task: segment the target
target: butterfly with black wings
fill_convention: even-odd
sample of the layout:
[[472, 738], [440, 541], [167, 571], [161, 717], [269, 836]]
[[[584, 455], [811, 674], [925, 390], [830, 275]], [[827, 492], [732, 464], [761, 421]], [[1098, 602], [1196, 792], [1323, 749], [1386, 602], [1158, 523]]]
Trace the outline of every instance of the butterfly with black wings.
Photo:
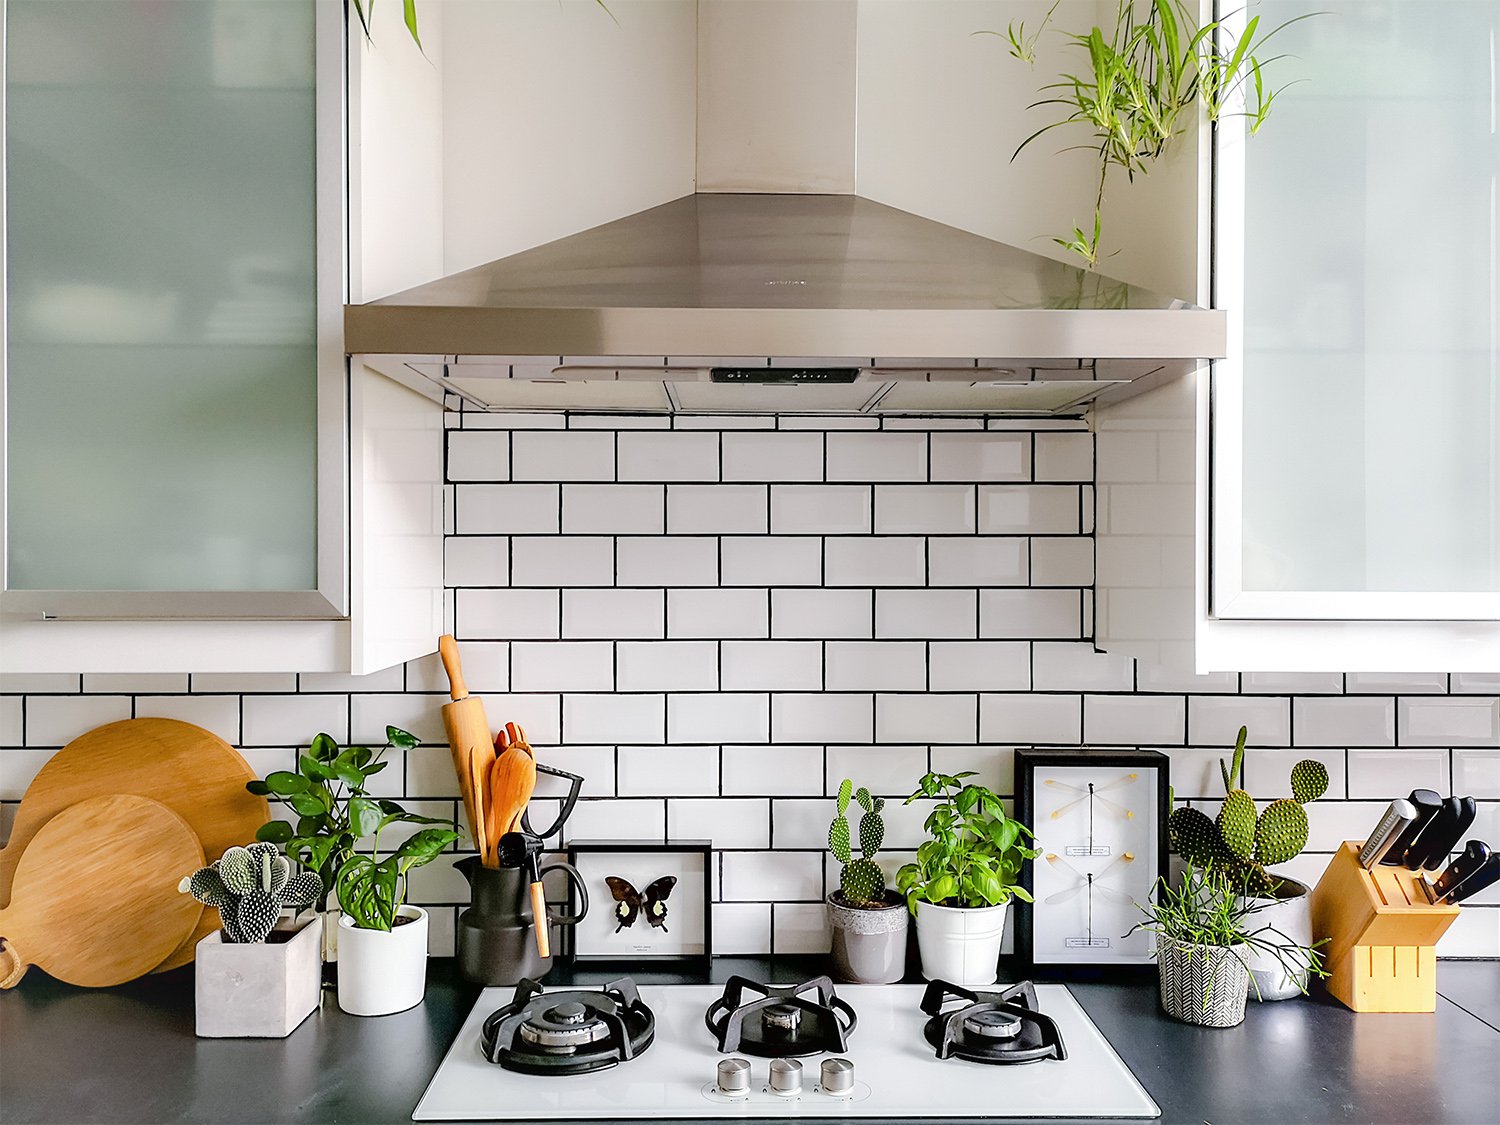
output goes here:
[[651, 926], [668, 932], [665, 923], [667, 912], [666, 901], [677, 881], [676, 876], [664, 876], [650, 883], [642, 895], [627, 880], [614, 876], [606, 876], [606, 882], [617, 904], [614, 911], [617, 922], [615, 933], [634, 924], [638, 916], [643, 912]]

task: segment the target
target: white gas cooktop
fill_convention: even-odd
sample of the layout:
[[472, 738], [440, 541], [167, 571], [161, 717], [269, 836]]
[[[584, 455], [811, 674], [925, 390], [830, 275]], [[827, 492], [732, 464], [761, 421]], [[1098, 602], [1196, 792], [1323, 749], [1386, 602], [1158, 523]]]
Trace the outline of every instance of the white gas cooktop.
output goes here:
[[1057, 1023], [1068, 1057], [1007, 1066], [938, 1058], [923, 1036], [922, 985], [840, 986], [837, 994], [858, 1012], [858, 1024], [840, 1055], [854, 1064], [855, 1089], [852, 1098], [832, 1097], [817, 1088], [822, 1054], [802, 1058], [805, 1088], [799, 1097], [785, 1098], [766, 1091], [770, 1060], [735, 1052], [751, 1064], [751, 1093], [733, 1100], [714, 1092], [717, 1063], [724, 1058], [704, 1025], [704, 1013], [723, 990], [717, 985], [641, 985], [640, 996], [656, 1016], [655, 1040], [640, 1056], [608, 1069], [574, 1076], [520, 1074], [487, 1061], [479, 1043], [484, 1018], [512, 1001], [514, 988], [487, 988], [480, 996], [414, 1112], [413, 1120], [497, 1120], [890, 1117], [1158, 1117], [1160, 1110], [1063, 985], [1037, 985], [1039, 1008]]

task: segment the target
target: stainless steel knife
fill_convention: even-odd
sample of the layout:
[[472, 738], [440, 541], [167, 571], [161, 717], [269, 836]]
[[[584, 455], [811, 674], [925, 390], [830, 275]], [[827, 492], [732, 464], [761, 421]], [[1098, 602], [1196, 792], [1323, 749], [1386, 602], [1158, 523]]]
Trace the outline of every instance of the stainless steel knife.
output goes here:
[[1361, 848], [1358, 857], [1360, 864], [1367, 869], [1373, 868], [1387, 853], [1397, 838], [1418, 816], [1417, 808], [1409, 800], [1397, 798], [1391, 804]]
[[1430, 888], [1435, 901], [1444, 901], [1459, 888], [1462, 883], [1486, 865], [1491, 858], [1491, 851], [1485, 843], [1477, 840], [1470, 840], [1461, 854], [1452, 861]]
[[1441, 868], [1475, 819], [1477, 805], [1473, 797], [1450, 797], [1443, 801], [1441, 809], [1427, 824], [1404, 856], [1404, 865], [1413, 870], [1424, 869], [1431, 871]]
[[1402, 866], [1407, 850], [1441, 808], [1442, 798], [1433, 790], [1420, 788], [1412, 790], [1407, 799], [1416, 807], [1417, 815], [1393, 841], [1380, 862], [1387, 866]]

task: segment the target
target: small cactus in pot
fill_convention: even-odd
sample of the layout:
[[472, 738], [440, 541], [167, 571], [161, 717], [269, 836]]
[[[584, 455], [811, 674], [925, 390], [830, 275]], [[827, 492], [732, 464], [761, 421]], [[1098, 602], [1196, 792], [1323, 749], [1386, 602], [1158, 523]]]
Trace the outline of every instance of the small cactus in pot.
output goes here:
[[322, 880], [312, 872], [291, 873], [290, 862], [273, 843], [257, 842], [244, 847], [230, 847], [219, 860], [182, 879], [178, 889], [219, 911], [225, 941], [229, 943], [262, 943], [266, 941], [284, 908], [301, 908], [313, 905], [322, 896]]
[[[828, 832], [829, 850], [841, 866], [839, 889], [828, 896], [834, 970], [840, 979], [857, 983], [893, 983], [904, 975], [908, 913], [901, 898], [887, 891], [884, 872], [875, 859], [885, 839], [884, 799], [874, 797], [866, 787], [855, 788], [851, 779], [844, 779], [838, 789], [836, 814]], [[848, 816], [852, 802], [862, 811], [856, 828], [852, 830]]]

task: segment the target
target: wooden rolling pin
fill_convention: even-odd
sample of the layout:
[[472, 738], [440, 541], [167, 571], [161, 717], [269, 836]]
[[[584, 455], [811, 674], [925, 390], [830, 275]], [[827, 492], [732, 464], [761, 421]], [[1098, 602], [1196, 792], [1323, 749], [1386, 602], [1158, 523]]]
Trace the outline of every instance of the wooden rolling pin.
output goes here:
[[491, 847], [485, 824], [486, 791], [490, 764], [495, 756], [482, 700], [471, 696], [464, 681], [456, 640], [449, 634], [439, 638], [439, 654], [449, 679], [452, 702], [443, 705], [441, 712], [474, 844], [482, 858], [491, 853]]

